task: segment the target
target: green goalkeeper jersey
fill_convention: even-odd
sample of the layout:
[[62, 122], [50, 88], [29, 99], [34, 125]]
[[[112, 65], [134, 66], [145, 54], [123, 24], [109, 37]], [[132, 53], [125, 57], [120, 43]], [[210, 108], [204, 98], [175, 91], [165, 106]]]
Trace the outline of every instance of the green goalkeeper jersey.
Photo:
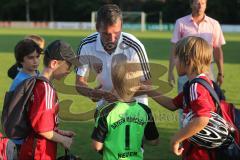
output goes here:
[[94, 130], [92, 134], [92, 139], [96, 140], [96, 141], [104, 143], [103, 154], [103, 160], [114, 160], [116, 159], [121, 160], [139, 160], [143, 159], [143, 153], [141, 148], [144, 135], [147, 140], [153, 140], [158, 138], [158, 132], [156, 127], [154, 121], [150, 108], [143, 104], [134, 101], [129, 103], [117, 102], [106, 106], [99, 111]]

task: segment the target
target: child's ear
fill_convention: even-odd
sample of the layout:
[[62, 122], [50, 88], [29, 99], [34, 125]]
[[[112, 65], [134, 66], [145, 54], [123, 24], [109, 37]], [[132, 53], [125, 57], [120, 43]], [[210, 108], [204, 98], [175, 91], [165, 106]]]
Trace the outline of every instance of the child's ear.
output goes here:
[[55, 69], [58, 67], [58, 61], [56, 60], [51, 60], [50, 64], [50, 68]]

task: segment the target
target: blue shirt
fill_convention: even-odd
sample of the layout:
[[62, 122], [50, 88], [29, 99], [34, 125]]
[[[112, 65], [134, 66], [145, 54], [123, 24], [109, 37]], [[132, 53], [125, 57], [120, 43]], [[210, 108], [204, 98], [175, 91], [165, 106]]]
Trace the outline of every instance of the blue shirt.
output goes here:
[[20, 71], [14, 79], [10, 88], [9, 91], [11, 91], [15, 90], [18, 85], [25, 80], [31, 77], [32, 76], [22, 71]]

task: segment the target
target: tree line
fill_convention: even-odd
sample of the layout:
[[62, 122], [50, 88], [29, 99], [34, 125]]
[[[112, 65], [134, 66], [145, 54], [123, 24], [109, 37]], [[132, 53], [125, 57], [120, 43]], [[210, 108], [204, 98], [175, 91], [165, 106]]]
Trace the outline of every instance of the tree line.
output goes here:
[[[191, 12], [189, 4], [189, 0], [0, 0], [0, 21], [64, 21], [90, 21], [91, 17], [91, 12], [96, 10], [102, 5], [108, 3], [113, 3], [118, 4], [123, 11], [143, 11], [147, 13], [147, 22], [155, 23], [159, 21], [159, 13], [162, 12], [162, 18], [164, 23], [173, 23], [176, 19], [180, 17], [188, 14]], [[208, 4], [206, 14], [216, 19], [221, 23], [228, 24], [240, 24], [240, 0], [208, 0]]]

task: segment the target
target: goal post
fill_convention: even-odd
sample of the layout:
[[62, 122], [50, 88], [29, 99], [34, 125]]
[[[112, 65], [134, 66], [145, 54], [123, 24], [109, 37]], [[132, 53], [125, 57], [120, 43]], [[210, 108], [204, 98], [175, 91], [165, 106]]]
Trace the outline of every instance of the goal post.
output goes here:
[[124, 29], [129, 29], [145, 31], [146, 29], [146, 13], [144, 12], [123, 12], [123, 25]]
[[95, 30], [96, 18], [96, 11], [92, 11], [91, 14], [91, 30]]

